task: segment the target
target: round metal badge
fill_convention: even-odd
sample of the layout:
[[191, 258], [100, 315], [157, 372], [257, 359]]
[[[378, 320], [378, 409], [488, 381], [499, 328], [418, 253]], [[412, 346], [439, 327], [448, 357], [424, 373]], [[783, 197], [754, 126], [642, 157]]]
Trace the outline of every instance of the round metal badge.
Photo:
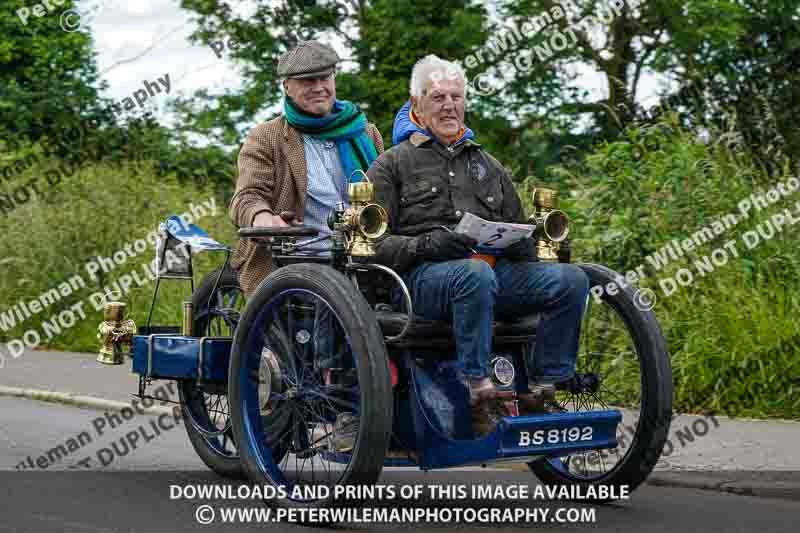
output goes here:
[[491, 362], [492, 374], [495, 381], [500, 384], [507, 386], [513, 383], [515, 375], [515, 370], [513, 365], [509, 359], [503, 356], [497, 356]]

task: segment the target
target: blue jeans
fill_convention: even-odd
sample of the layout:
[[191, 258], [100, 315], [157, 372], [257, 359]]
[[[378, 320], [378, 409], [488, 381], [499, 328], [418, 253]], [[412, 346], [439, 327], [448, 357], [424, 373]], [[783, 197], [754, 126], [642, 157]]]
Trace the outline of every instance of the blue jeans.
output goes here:
[[315, 359], [315, 369], [350, 369], [355, 368], [350, 345], [338, 320], [327, 305], [317, 302], [316, 311], [312, 328]]
[[579, 267], [569, 264], [542, 262], [513, 262], [500, 258], [494, 270], [482, 260], [463, 259], [443, 262], [426, 262], [405, 274], [404, 279], [410, 290], [416, 316], [432, 320], [447, 320], [453, 323], [458, 358], [461, 363], [465, 377], [473, 380], [487, 377], [492, 338], [492, 323], [495, 318], [506, 321], [540, 312], [542, 317], [538, 324], [534, 350], [527, 349], [528, 381], [538, 383], [556, 383], [569, 379], [574, 373], [579, 341], [581, 321], [589, 291], [589, 278]]
[[[354, 368], [351, 350], [341, 325], [329, 307], [315, 296], [304, 294], [290, 297], [293, 304], [301, 304], [307, 307], [304, 313], [295, 315], [293, 322], [294, 328], [290, 331], [286, 331], [289, 342], [293, 343], [298, 357], [302, 357], [303, 351], [303, 346], [296, 343], [296, 335], [299, 331], [304, 330], [311, 334], [311, 342], [310, 346], [315, 369], [349, 369]], [[302, 363], [307, 364], [308, 360]]]

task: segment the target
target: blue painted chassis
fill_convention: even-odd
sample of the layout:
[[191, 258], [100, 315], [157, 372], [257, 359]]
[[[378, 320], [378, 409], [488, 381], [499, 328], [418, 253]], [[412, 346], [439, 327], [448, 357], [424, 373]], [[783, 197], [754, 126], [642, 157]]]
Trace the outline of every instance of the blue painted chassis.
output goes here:
[[[473, 439], [469, 427], [469, 410], [464, 389], [453, 380], [437, 382], [407, 357], [405, 363], [411, 369], [409, 393], [396, 411], [412, 415], [399, 416], [395, 421], [395, 433], [401, 436], [404, 442], [413, 442], [413, 448], [420, 451], [418, 464], [410, 460], [398, 459], [386, 459], [385, 466], [417, 466], [425, 470], [510, 461], [529, 461], [539, 457], [557, 457], [583, 451], [617, 447], [616, 429], [621, 420], [621, 413], [616, 410], [608, 410], [511, 417], [502, 418], [494, 432], [480, 439]], [[155, 379], [196, 379], [202, 382], [226, 384], [232, 339], [219, 337], [198, 338], [171, 334], [156, 335], [138, 335], [134, 337], [132, 371], [144, 377]], [[579, 428], [580, 435], [587, 426], [592, 427], [590, 440], [551, 444], [545, 438], [543, 444], [520, 446], [522, 432], [527, 432], [533, 437], [534, 432], [555, 430], [559, 435], [565, 428]], [[451, 426], [444, 431], [436, 412], [426, 405], [425, 395], [429, 392], [437, 396], [440, 405], [451, 412]], [[326, 453], [328, 460], [349, 461], [349, 455]]]
[[144, 377], [156, 379], [197, 379], [203, 382], [226, 383], [232, 340], [228, 337], [190, 337], [173, 334], [155, 334], [151, 335], [135, 335], [133, 339], [133, 353], [132, 372]]

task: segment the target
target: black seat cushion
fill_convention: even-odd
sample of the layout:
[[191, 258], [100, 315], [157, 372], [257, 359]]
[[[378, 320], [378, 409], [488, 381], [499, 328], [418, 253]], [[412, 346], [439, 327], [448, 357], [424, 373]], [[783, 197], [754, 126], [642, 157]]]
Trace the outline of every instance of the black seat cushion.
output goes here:
[[[522, 317], [518, 320], [506, 322], [502, 321], [495, 321], [493, 325], [493, 336], [510, 337], [535, 335], [537, 326], [541, 316], [537, 314]], [[417, 317], [407, 336], [414, 338], [448, 338], [454, 336], [451, 322], [428, 320]], [[400, 312], [378, 311], [376, 315], [383, 333], [386, 337], [399, 334], [407, 322], [407, 315]]]

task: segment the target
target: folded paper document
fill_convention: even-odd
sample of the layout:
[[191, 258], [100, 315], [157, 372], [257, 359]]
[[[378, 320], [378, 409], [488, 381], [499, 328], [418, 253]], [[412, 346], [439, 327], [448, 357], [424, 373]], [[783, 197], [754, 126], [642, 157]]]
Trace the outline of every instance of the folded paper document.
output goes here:
[[476, 252], [497, 255], [501, 255], [503, 249], [523, 239], [531, 236], [535, 228], [531, 225], [500, 222], [490, 222], [470, 213], [466, 213], [455, 228], [455, 232], [465, 234], [477, 240], [479, 244], [475, 245]]

